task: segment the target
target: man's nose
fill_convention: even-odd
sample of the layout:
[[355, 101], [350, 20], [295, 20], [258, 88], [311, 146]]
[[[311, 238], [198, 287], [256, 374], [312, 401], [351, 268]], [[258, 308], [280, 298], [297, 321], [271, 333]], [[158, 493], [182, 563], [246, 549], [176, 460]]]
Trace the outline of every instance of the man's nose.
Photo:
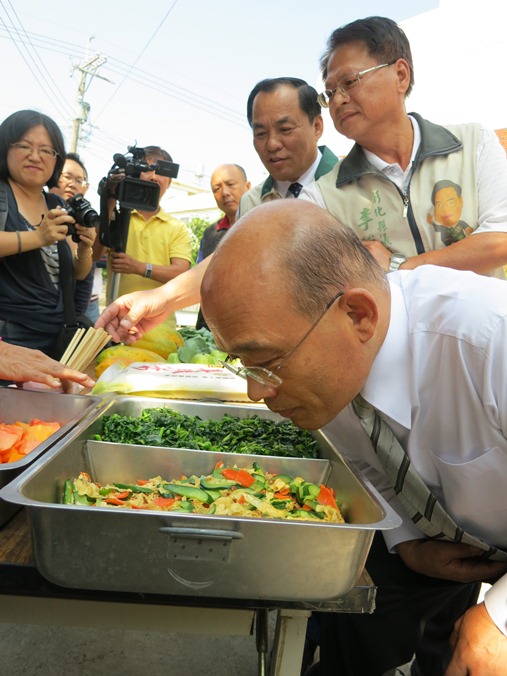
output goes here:
[[272, 151], [275, 150], [279, 149], [282, 145], [281, 140], [281, 136], [277, 133], [270, 133], [267, 138], [267, 141], [266, 145], [268, 149]]
[[247, 377], [247, 391], [249, 398], [253, 401], [258, 401], [275, 397], [278, 391], [276, 387], [272, 385], [268, 385], [262, 384], [257, 381], [253, 378]]

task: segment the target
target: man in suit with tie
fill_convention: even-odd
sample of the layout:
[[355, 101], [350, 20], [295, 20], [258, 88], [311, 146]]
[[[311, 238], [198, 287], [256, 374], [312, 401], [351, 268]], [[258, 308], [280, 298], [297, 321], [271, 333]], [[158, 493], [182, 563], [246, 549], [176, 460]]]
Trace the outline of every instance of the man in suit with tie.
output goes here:
[[[241, 200], [238, 212], [240, 216], [259, 204], [273, 200], [297, 197], [302, 188], [307, 186], [330, 171], [339, 159], [325, 146], [317, 146], [323, 131], [323, 122], [316, 90], [301, 79], [288, 77], [261, 80], [252, 90], [247, 101], [247, 117], [253, 132], [254, 146], [269, 175], [267, 179], [247, 192]], [[149, 297], [150, 311], [158, 306], [159, 314], [148, 321], [152, 329], [168, 315], [167, 310], [175, 311], [200, 302], [200, 283], [213, 253], [190, 270], [155, 290]], [[129, 294], [118, 299], [108, 307], [96, 326], [108, 327], [113, 336], [119, 337], [118, 328], [123, 335], [119, 342], [133, 339], [122, 331], [128, 330], [144, 315], [146, 295]]]
[[277, 199], [298, 197], [301, 190], [329, 172], [336, 165], [337, 157], [325, 146], [317, 146], [323, 132], [323, 121], [316, 90], [301, 79], [289, 77], [281, 77], [262, 80], [255, 85], [250, 94], [247, 103], [247, 118], [253, 132], [253, 141], [255, 149], [269, 174], [268, 178], [245, 194], [240, 203], [239, 217], [258, 204]]
[[[203, 313], [220, 348], [243, 363], [234, 372], [248, 380], [248, 395], [305, 429], [325, 428], [341, 450], [352, 459], [403, 518], [402, 526], [375, 538], [366, 567], [378, 588], [373, 615], [322, 613], [321, 674], [328, 676], [380, 676], [417, 656], [411, 673], [429, 676], [504, 675], [507, 661], [507, 513], [507, 282], [445, 267], [429, 266], [386, 274], [352, 231], [323, 209], [300, 200], [283, 200], [257, 207], [238, 221], [213, 258], [201, 284]], [[479, 582], [495, 582], [483, 602], [476, 604]], [[420, 649], [426, 627], [434, 639]]]

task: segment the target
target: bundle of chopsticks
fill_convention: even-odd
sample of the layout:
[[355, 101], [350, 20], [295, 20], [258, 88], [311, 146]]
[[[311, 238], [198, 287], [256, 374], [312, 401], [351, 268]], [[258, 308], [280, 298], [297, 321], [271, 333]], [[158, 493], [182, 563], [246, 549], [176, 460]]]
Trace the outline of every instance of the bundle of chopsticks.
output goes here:
[[103, 328], [95, 329], [91, 327], [87, 329], [83, 328], [78, 328], [60, 360], [61, 363], [71, 368], [82, 371], [88, 366], [111, 339], [110, 335]]

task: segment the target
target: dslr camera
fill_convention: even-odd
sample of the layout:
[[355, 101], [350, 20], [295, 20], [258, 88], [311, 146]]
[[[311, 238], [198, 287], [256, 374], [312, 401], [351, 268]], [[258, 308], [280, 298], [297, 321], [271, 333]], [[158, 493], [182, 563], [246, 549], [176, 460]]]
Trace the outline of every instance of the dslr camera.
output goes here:
[[[100, 225], [100, 218], [98, 213], [94, 210], [89, 201], [84, 198], [83, 194], [79, 193], [67, 200], [66, 205], [67, 214], [71, 215], [79, 225], [89, 228], [98, 228]], [[68, 234], [71, 235], [74, 242], [79, 242], [79, 236], [74, 228], [74, 224], [70, 224], [68, 227]]]
[[113, 155], [114, 164], [107, 177], [110, 178], [122, 174], [126, 175], [119, 182], [116, 196], [120, 207], [145, 211], [156, 211], [159, 205], [160, 187], [154, 182], [140, 179], [140, 173], [153, 171], [158, 175], [173, 178], [178, 177], [179, 165], [165, 160], [159, 160], [154, 164], [147, 164], [145, 148], [129, 147], [127, 155], [117, 154]]

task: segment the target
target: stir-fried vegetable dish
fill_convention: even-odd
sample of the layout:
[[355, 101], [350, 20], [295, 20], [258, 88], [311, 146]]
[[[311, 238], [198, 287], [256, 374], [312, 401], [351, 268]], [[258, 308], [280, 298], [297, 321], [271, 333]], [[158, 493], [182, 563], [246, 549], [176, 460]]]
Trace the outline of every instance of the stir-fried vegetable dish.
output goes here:
[[298, 476], [294, 477], [287, 474], [273, 474], [265, 471], [255, 462], [252, 467], [245, 469], [234, 466], [227, 467], [220, 461], [210, 475], [182, 477], [168, 481], [159, 476], [146, 480], [138, 480], [135, 484], [117, 483], [100, 484], [91, 480], [87, 473], [81, 472], [77, 478], [65, 482], [63, 500], [64, 504], [69, 504], [144, 510], [157, 510], [226, 516], [257, 517], [344, 523], [343, 518], [332, 489], [323, 484], [310, 483]]

